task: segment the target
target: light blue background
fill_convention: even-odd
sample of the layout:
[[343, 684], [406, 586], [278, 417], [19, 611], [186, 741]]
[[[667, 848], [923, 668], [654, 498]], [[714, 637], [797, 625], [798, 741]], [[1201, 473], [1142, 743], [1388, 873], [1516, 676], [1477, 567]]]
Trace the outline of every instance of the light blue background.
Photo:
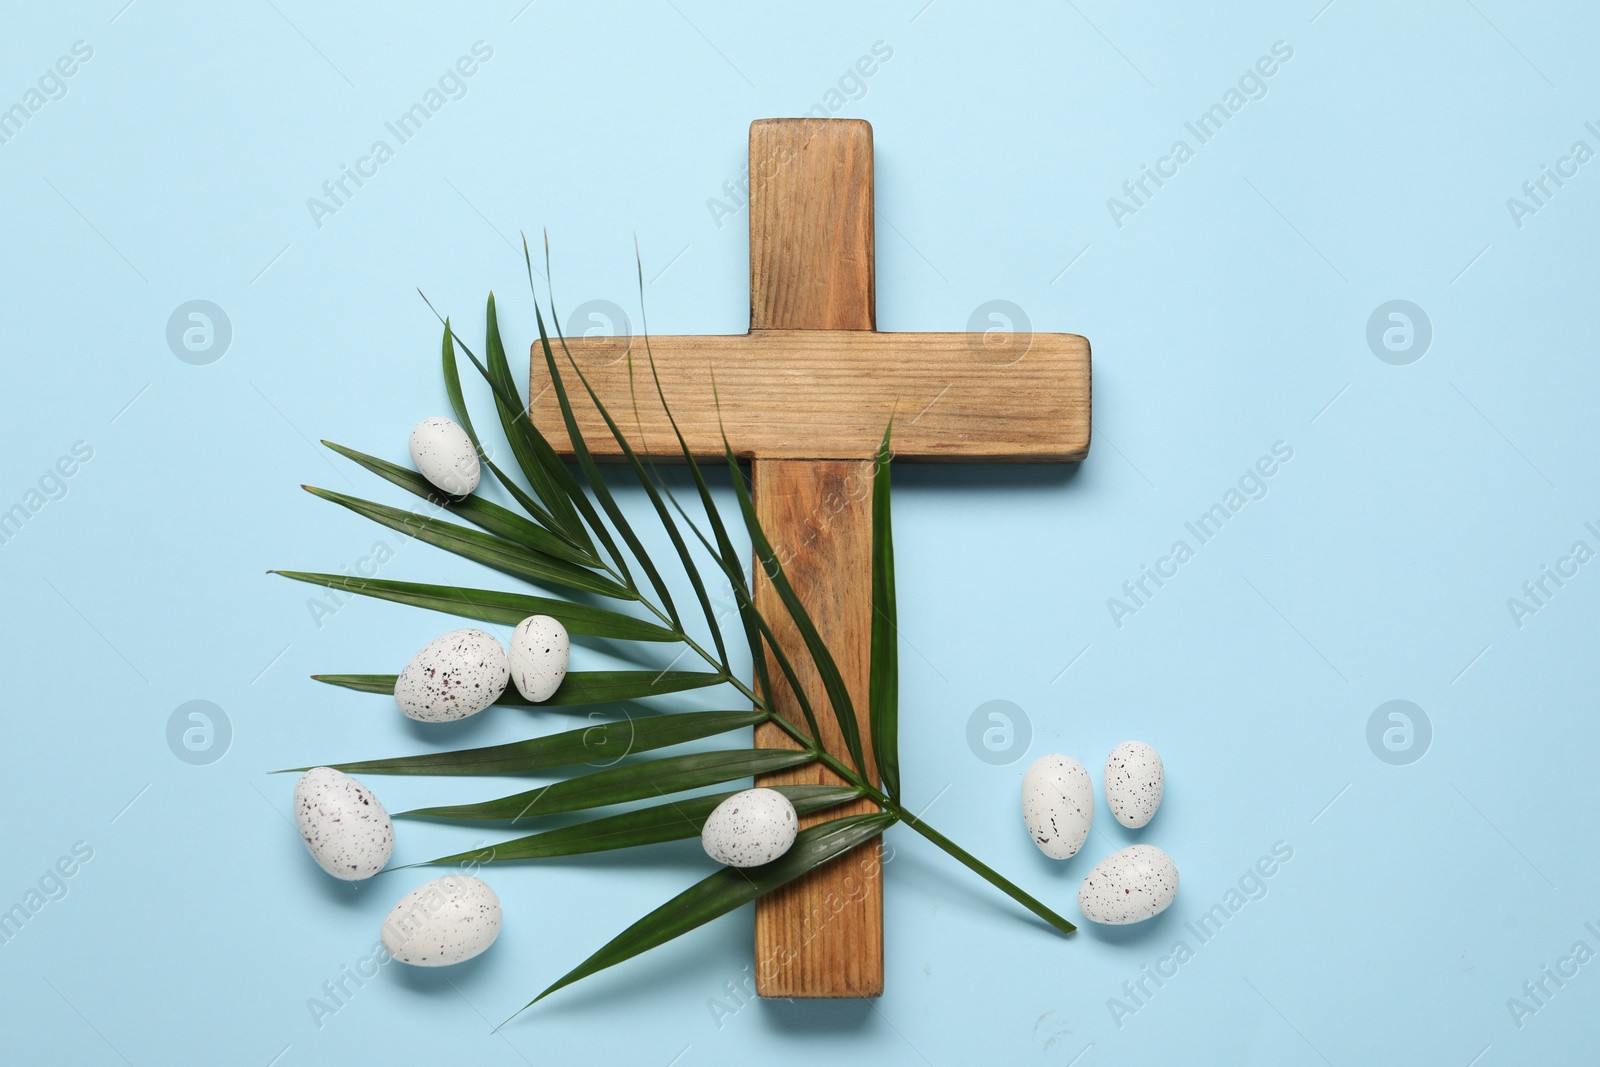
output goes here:
[[[1593, 162], [1518, 228], [1505, 203], [1598, 120], [1594, 13], [1583, 5], [1347, 0], [1151, 9], [1092, 0], [1004, 8], [953, 0], [764, 7], [691, 0], [622, 4], [499, 3], [345, 13], [295, 0], [227, 6], [110, 0], [12, 9], [0, 42], [0, 106], [9, 106], [80, 39], [94, 55], [0, 151], [7, 331], [0, 508], [11, 507], [80, 440], [94, 456], [0, 551], [6, 601], [2, 907], [10, 907], [80, 840], [94, 855], [0, 952], [0, 1017], [8, 1061], [98, 1064], [416, 1062], [820, 1063], [827, 1056], [891, 1063], [1559, 1063], [1591, 1059], [1600, 962], [1589, 962], [1519, 1027], [1506, 1003], [1599, 925], [1594, 637], [1600, 578], [1585, 567], [1518, 628], [1506, 603], [1600, 519], [1592, 435], [1595, 396], [1593, 244], [1600, 192]], [[1095, 448], [1077, 471], [904, 469], [897, 474], [906, 793], [935, 823], [1066, 913], [1092, 863], [1136, 838], [1170, 850], [1183, 873], [1177, 905], [1146, 928], [1057, 938], [912, 834], [893, 830], [887, 878], [887, 992], [879, 1002], [748, 1006], [717, 1024], [711, 1004], [751, 961], [748, 911], [567, 992], [492, 1036], [490, 1027], [623, 926], [707, 870], [695, 842], [638, 855], [491, 871], [509, 918], [492, 953], [443, 977], [387, 968], [318, 1028], [306, 1001], [369, 951], [388, 906], [426, 873], [392, 873], [352, 891], [316, 872], [289, 824], [290, 765], [415, 751], [433, 742], [381, 700], [314, 685], [313, 671], [395, 670], [448, 619], [360, 601], [316, 625], [303, 587], [264, 574], [268, 567], [353, 568], [380, 531], [299, 491], [301, 481], [401, 500], [311, 444], [325, 436], [399, 461], [411, 423], [444, 410], [434, 321], [416, 287], [476, 335], [492, 287], [517, 351], [533, 336], [516, 233], [550, 228], [562, 304], [614, 300], [638, 323], [632, 240], [641, 248], [653, 331], [739, 333], [747, 324], [746, 214], [715, 224], [706, 202], [743, 168], [749, 120], [805, 112], [880, 40], [894, 53], [839, 112], [876, 128], [880, 327], [958, 331], [985, 300], [1014, 301], [1037, 329], [1082, 332], [1094, 343]], [[1102, 819], [1082, 855], [1059, 865], [1040, 856], [1017, 818], [1017, 784], [1028, 759], [1065, 751], [1092, 768], [1129, 736], [1157, 744], [1170, 772], [1167, 804], [1141, 835]], [[1266, 88], [1119, 229], [1106, 204], [1278, 40], [1294, 50]], [[1107, 601], [1280, 440], [1294, 459], [1120, 629]], [[305, 203], [480, 39], [494, 57], [320, 229]], [[1123, 991], [1279, 841], [1294, 855], [1167, 984], [1136, 1006]], [[172, 309], [197, 297], [225, 308], [234, 340], [212, 366], [181, 363], [164, 341]], [[192, 767], [168, 751], [167, 717], [192, 698], [220, 704], [234, 733], [221, 761]], [[1393, 298], [1425, 308], [1433, 345], [1408, 367], [1379, 361], [1364, 339], [1369, 314]], [[1424, 759], [1396, 767], [1368, 749], [1367, 718], [1391, 698], [1418, 703], [1434, 727]], [[968, 715], [995, 698], [1024, 708], [1034, 734], [1025, 759], [995, 767], [967, 747]], [[502, 782], [374, 781], [389, 808], [500, 794]], [[382, 574], [419, 580], [495, 581], [481, 569], [408, 544]], [[397, 862], [471, 845], [471, 830], [405, 823]], [[520, 735], [528, 720], [496, 711], [450, 735], [471, 745]]]

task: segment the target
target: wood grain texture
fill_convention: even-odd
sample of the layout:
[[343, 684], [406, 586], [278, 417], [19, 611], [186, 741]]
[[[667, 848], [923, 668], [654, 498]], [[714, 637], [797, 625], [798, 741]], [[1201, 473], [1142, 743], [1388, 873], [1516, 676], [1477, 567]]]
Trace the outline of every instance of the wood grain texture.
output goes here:
[[[800, 331], [789, 343], [808, 347], [811, 331], [853, 331], [869, 339], [875, 322], [872, 135], [864, 120], [762, 120], [751, 125], [751, 334], [746, 343], [759, 342], [765, 330]], [[836, 659], [855, 704], [862, 737], [867, 739], [867, 663], [870, 653], [870, 506], [843, 490], [855, 464], [813, 459], [768, 459], [757, 455], [751, 463], [755, 509], [781, 564]], [[873, 840], [756, 902], [756, 991], [766, 997], [874, 997], [883, 990], [883, 903], [879, 840]], [[755, 563], [754, 602], [773, 627], [815, 710], [826, 749], [849, 762], [817, 673], [758, 559]], [[769, 418], [784, 406], [783, 372], [798, 370], [796, 362], [775, 363], [762, 368], [778, 389], [755, 414]], [[756, 729], [756, 745], [780, 744], [787, 736], [770, 724]], [[797, 701], [780, 683], [774, 700], [785, 713], [798, 714]], [[832, 409], [847, 407], [854, 393], [849, 387], [833, 395]], [[834, 776], [823, 768], [810, 768], [802, 780], [826, 781]], [[779, 783], [783, 778], [757, 778], [758, 785]]]
[[[1090, 352], [1086, 339], [1068, 334], [1005, 335], [1004, 346], [979, 333], [893, 333], [795, 330], [760, 330], [747, 335], [654, 337], [649, 344], [667, 401], [696, 457], [720, 457], [724, 429], [736, 453], [746, 458], [857, 458], [874, 455], [891, 412], [896, 415], [895, 450], [897, 460], [955, 462], [1062, 462], [1083, 458], [1090, 438]], [[610, 337], [568, 341], [579, 367], [638, 448], [641, 442], [656, 456], [671, 459], [678, 450], [650, 372], [642, 339], [632, 341], [632, 372]], [[541, 353], [536, 353], [532, 386], [534, 423], [556, 443], [567, 440]], [[621, 454], [592, 404], [575, 404], [579, 425], [595, 455], [615, 460]]]
[[[871, 761], [867, 712], [871, 611], [871, 508], [872, 461], [758, 460], [752, 464], [754, 501], [763, 529], [771, 533], [774, 552], [833, 654], [858, 711], [864, 746]], [[874, 841], [851, 851], [796, 882], [757, 901], [756, 962], [757, 992], [766, 997], [861, 997], [881, 995], [883, 987], [883, 907], [879, 842]], [[817, 716], [824, 746], [850, 763], [822, 683], [790, 618], [757, 561], [756, 602], [792, 663]], [[815, 764], [758, 779], [758, 785], [842, 782], [832, 771]], [[777, 663], [768, 655], [769, 674], [776, 680], [774, 702], [780, 714], [795, 722], [805, 722], [797, 700], [781, 680]], [[757, 728], [755, 742], [762, 747], [797, 747], [781, 729], [770, 725]], [[878, 808], [866, 800], [801, 819], [803, 825]]]
[[755, 121], [750, 128], [751, 330], [778, 329], [823, 330], [871, 330], [875, 328], [874, 166], [871, 126], [864, 120], [778, 119]]

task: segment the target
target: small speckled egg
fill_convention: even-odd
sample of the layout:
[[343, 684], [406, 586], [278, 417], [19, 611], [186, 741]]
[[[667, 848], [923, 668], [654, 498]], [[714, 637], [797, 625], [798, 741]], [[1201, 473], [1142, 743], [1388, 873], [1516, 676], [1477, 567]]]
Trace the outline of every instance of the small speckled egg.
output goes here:
[[1169, 855], [1157, 847], [1140, 843], [1115, 852], [1098, 863], [1085, 879], [1079, 891], [1079, 906], [1084, 916], [1097, 923], [1119, 925], [1134, 923], [1153, 917], [1171, 905], [1178, 891], [1179, 881], [1177, 868]]
[[416, 424], [409, 437], [409, 450], [417, 471], [431, 484], [451, 496], [464, 496], [473, 492], [479, 485], [481, 470], [476, 448], [462, 427], [448, 418], [429, 417]]
[[482, 711], [500, 697], [509, 683], [510, 672], [507, 654], [498, 640], [481, 629], [463, 628], [442, 635], [419, 650], [396, 679], [394, 694], [397, 705], [408, 718], [424, 722], [445, 722], [463, 719]]
[[1022, 782], [1022, 810], [1028, 830], [1042, 852], [1053, 859], [1069, 859], [1078, 852], [1088, 835], [1094, 814], [1094, 794], [1089, 775], [1080, 762], [1068, 756], [1053, 754], [1041, 757], [1028, 768]]
[[483, 953], [498, 937], [502, 920], [501, 904], [491, 887], [477, 878], [462, 874], [452, 874], [424, 884], [405, 895], [390, 912], [381, 927], [381, 942], [392, 959], [416, 966], [446, 966], [464, 961]]
[[382, 870], [392, 854], [394, 843], [393, 825], [385, 808], [371, 792], [350, 776], [329, 767], [316, 767], [305, 773], [296, 784], [294, 796], [297, 826], [311, 855], [322, 869], [336, 878], [352, 881], [368, 878]]
[[1117, 821], [1127, 828], [1141, 828], [1150, 822], [1161, 802], [1164, 788], [1164, 767], [1160, 756], [1152, 746], [1140, 741], [1128, 741], [1117, 745], [1107, 758], [1103, 782], [1106, 801]]
[[565, 678], [569, 660], [569, 640], [567, 631], [560, 621], [550, 616], [536, 615], [525, 619], [516, 626], [511, 639], [509, 663], [512, 681], [523, 697], [534, 703], [544, 702], [552, 696]]
[[704, 825], [701, 837], [704, 849], [716, 862], [735, 867], [752, 867], [772, 861], [786, 853], [795, 842], [798, 831], [798, 817], [788, 797], [772, 789], [756, 788], [737, 793], [724, 800], [711, 812]]

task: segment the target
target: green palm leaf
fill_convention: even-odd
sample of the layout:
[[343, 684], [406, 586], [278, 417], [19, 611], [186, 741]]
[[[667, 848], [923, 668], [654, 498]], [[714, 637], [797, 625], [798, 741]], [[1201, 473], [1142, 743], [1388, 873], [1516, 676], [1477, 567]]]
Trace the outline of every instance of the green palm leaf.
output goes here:
[[[797, 700], [813, 740], [821, 734], [809, 699], [781, 645], [777, 641], [768, 623], [755, 606], [740, 562], [698, 463], [684, 438], [667, 402], [654, 361], [650, 355], [650, 365], [654, 384], [693, 480], [717, 543], [713, 546], [669, 491], [668, 496], [688, 526], [723, 572], [733, 592], [751, 653], [761, 702], [769, 709], [773, 708], [772, 690], [763, 644], [769, 649]], [[649, 356], [649, 343], [647, 335], [644, 343]], [[604, 407], [596, 397], [596, 407]]]
[[[654, 385], [695, 485], [703, 509], [716, 541], [715, 547], [688, 517], [674, 497], [671, 501], [723, 572], [733, 592], [752, 659], [759, 697], [769, 709], [773, 706], [770, 677], [762, 642], [765, 624], [754, 606], [740, 561], [714, 502], [698, 462], [689, 448], [667, 402], [646, 334], [644, 340]], [[773, 641], [772, 648], [791, 684], [814, 737], [818, 736], [817, 724], [807, 697], [795, 678], [781, 649]], [[642, 302], [642, 261], [638, 266]], [[632, 366], [630, 354], [629, 372], [631, 390]]]
[[[690, 838], [700, 835], [706, 819], [716, 806], [739, 791], [728, 791], [676, 800], [537, 833], [473, 850], [431, 860], [419, 865], [481, 864], [550, 858], [609, 851]], [[862, 793], [853, 787], [825, 785], [787, 785], [770, 787], [789, 798], [799, 815], [815, 813], [858, 799]]]
[[[532, 423], [504, 356], [503, 345], [498, 343], [497, 318], [494, 318], [496, 347], [490, 354], [491, 366], [480, 360], [457, 334], [453, 336], [490, 388], [508, 440], [517, 442], [532, 457], [525, 472], [532, 482], [549, 485], [557, 506], [581, 514], [582, 521], [573, 520], [586, 544], [593, 545], [587, 538], [591, 529], [615, 564], [624, 583], [632, 585], [625, 558], [619, 551], [607, 528], [573, 476], [540, 431]], [[496, 353], [501, 357], [497, 362], [493, 357]]]
[[874, 758], [882, 786], [893, 801], [900, 799], [898, 751], [898, 637], [890, 499], [890, 447], [892, 418], [879, 448], [874, 475], [872, 507], [873, 522], [871, 655], [869, 673], [869, 720]]
[[477, 449], [483, 462], [507, 490], [530, 515], [587, 556], [586, 564], [600, 566], [600, 560], [594, 553], [594, 546], [581, 522], [567, 519], [567, 511], [563, 510], [561, 519], [556, 516], [491, 460], [480, 443], [463, 396], [454, 348], [455, 337], [448, 318], [443, 318], [442, 363], [447, 394], [457, 421], [463, 428]]
[[557, 618], [571, 634], [637, 641], [664, 642], [681, 640], [681, 635], [652, 622], [603, 608], [550, 598], [483, 589], [413, 583], [338, 574], [277, 570], [269, 573], [345, 592], [438, 611], [484, 622], [513, 626], [531, 615], [542, 614]]
[[[718, 657], [725, 670], [729, 664], [720, 626], [698, 568], [650, 473], [645, 468], [567, 348], [557, 323], [558, 336], [569, 364], [609, 429], [653, 507], [678, 556], [703, 612], [718, 652]], [[547, 340], [541, 334], [550, 367], [554, 374], [555, 362]], [[669, 612], [675, 625], [682, 625], [669, 607]], [[630, 358], [630, 389], [632, 379]], [[558, 394], [562, 391], [558, 383]]]
[[610, 764], [632, 753], [654, 750], [755, 725], [768, 717], [761, 711], [704, 711], [654, 716], [603, 723], [496, 746], [348, 763], [325, 764], [345, 773], [458, 776], [523, 774], [600, 761]]
[[[578, 510], [582, 494], [541, 433], [530, 421], [528, 408], [511, 373], [500, 333], [494, 295], [491, 291], [487, 301], [485, 356], [495, 389], [495, 400], [503, 431], [524, 474], [561, 523], [589, 543]], [[602, 527], [596, 527], [615, 557], [616, 553]], [[590, 526], [597, 526], [596, 520], [590, 515]]]
[[[635, 700], [716, 685], [728, 680], [722, 673], [690, 671], [617, 670], [606, 671], [569, 672], [554, 695], [540, 704], [531, 704], [512, 685], [495, 701], [496, 705], [532, 707], [571, 707]], [[313, 675], [314, 680], [364, 692], [392, 695], [397, 676], [392, 674]]]
[[889, 812], [847, 816], [802, 830], [790, 850], [774, 862], [751, 868], [722, 868], [642, 918], [538, 995], [523, 1010], [552, 993], [583, 978], [623, 962], [686, 933], [804, 875], [846, 851], [883, 833], [898, 820]]
[[573, 452], [596, 499], [645, 572], [673, 625], [681, 628], [681, 623], [666, 584], [611, 493], [580, 431], [547, 335], [542, 315], [536, 304], [535, 310], [541, 344], [551, 379], [551, 387], [557, 399]]
[[795, 593], [771, 544], [762, 529], [736, 456], [724, 437], [725, 455], [730, 471], [736, 496], [760, 564], [795, 624], [812, 658], [827, 694], [847, 749], [858, 772], [865, 778], [868, 772], [852, 700], [834, 659], [817, 630], [808, 612]]
[[[721, 552], [711, 546], [701, 531], [685, 516], [686, 522], [728, 576], [739, 605], [757, 667], [757, 677], [765, 707], [774, 708], [762, 648], [769, 650], [797, 700], [810, 731], [807, 736], [814, 739], [820, 735], [812, 705], [786, 653], [775, 637], [770, 625], [755, 606], [737, 563], [731, 561], [731, 549]], [[774, 711], [774, 720], [782, 722], [781, 716]]]
[[473, 821], [518, 821], [539, 816], [579, 810], [649, 798], [791, 768], [816, 759], [809, 751], [784, 749], [738, 749], [696, 753], [648, 760], [613, 767], [486, 802], [423, 808], [397, 814], [407, 817]]
[[548, 555], [588, 568], [598, 565], [590, 554], [573, 547], [565, 540], [544, 527], [493, 502], [477, 496], [453, 497], [440, 491], [414, 471], [330, 441], [322, 441], [324, 445], [372, 472], [418, 496], [448, 510], [485, 531]]
[[401, 509], [375, 503], [341, 493], [305, 485], [307, 492], [338, 504], [391, 528], [485, 565], [534, 583], [553, 584], [618, 599], [637, 599], [633, 592], [612, 580], [568, 562], [554, 558], [506, 539]]

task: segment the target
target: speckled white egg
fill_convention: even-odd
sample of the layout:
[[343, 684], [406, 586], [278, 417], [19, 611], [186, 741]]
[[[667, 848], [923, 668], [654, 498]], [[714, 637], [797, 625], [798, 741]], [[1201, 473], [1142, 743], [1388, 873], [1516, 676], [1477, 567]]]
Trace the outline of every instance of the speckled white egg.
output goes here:
[[1169, 855], [1155, 846], [1140, 843], [1115, 852], [1098, 863], [1084, 880], [1079, 893], [1079, 906], [1084, 916], [1097, 923], [1119, 925], [1134, 923], [1153, 917], [1171, 905], [1178, 891], [1179, 881], [1177, 868]]
[[1105, 795], [1108, 806], [1119, 823], [1128, 828], [1141, 828], [1150, 822], [1161, 802], [1164, 788], [1164, 767], [1160, 756], [1151, 745], [1137, 741], [1128, 741], [1117, 745], [1107, 757], [1103, 782]]
[[786, 853], [795, 842], [798, 831], [798, 818], [794, 806], [786, 796], [772, 789], [755, 788], [737, 793], [724, 800], [711, 812], [704, 825], [701, 837], [704, 849], [716, 862], [735, 867], [752, 867], [772, 861]]
[[502, 909], [496, 893], [484, 882], [466, 874], [452, 874], [424, 884], [406, 894], [392, 909], [381, 927], [381, 942], [392, 959], [416, 966], [447, 966], [481, 955], [497, 938], [502, 924]]
[[306, 772], [297, 782], [294, 795], [297, 826], [311, 855], [322, 869], [336, 878], [352, 881], [368, 878], [382, 870], [392, 854], [394, 843], [393, 825], [385, 808], [371, 792], [350, 776], [329, 767], [317, 767]]
[[429, 417], [416, 424], [409, 437], [409, 450], [417, 471], [431, 484], [451, 496], [464, 496], [473, 492], [479, 485], [481, 470], [476, 448], [462, 427], [448, 418]]
[[418, 651], [396, 679], [394, 694], [397, 705], [408, 718], [424, 722], [446, 722], [462, 719], [482, 711], [500, 697], [509, 683], [510, 671], [506, 651], [495, 637], [479, 629], [463, 628], [441, 635]]
[[549, 700], [566, 676], [569, 659], [569, 639], [567, 631], [560, 621], [550, 616], [536, 615], [522, 620], [513, 631], [509, 658], [511, 677], [518, 691], [527, 700], [537, 703]]
[[1035, 842], [1044, 854], [1055, 859], [1068, 859], [1078, 852], [1088, 835], [1094, 814], [1094, 793], [1089, 776], [1082, 764], [1067, 755], [1051, 754], [1036, 760], [1025, 773], [1022, 784], [1022, 810], [1027, 827]]

